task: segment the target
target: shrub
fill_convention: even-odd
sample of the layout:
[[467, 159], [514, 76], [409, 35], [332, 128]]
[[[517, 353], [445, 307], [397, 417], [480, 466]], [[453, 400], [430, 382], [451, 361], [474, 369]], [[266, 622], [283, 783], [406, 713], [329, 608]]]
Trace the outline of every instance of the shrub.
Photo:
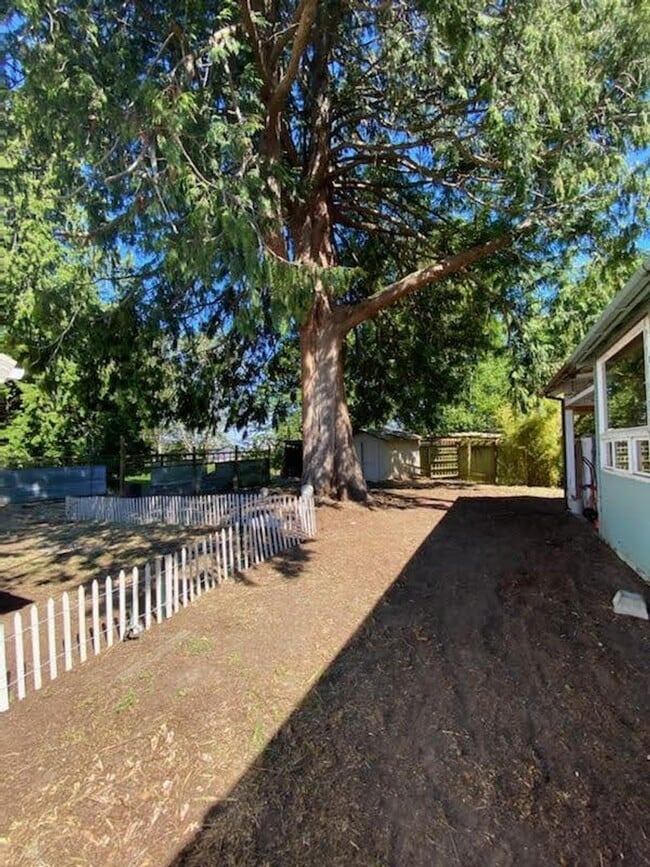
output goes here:
[[498, 482], [505, 485], [509, 484], [554, 487], [559, 485], [562, 475], [562, 461], [560, 407], [556, 402], [546, 400], [541, 402], [538, 408], [523, 415], [516, 415], [509, 411], [503, 412], [502, 417], [503, 438], [499, 447], [498, 460]]

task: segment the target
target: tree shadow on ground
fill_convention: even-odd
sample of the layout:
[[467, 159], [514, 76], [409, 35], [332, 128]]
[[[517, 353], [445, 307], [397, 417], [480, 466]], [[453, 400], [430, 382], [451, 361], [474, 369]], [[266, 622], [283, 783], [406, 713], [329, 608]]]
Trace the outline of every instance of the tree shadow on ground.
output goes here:
[[0, 589], [13, 592], [24, 587], [29, 591], [33, 588], [58, 589], [64, 584], [72, 588], [135, 566], [140, 567], [157, 556], [178, 551], [183, 546], [204, 537], [208, 531], [201, 532], [194, 528], [171, 526], [122, 526], [96, 522], [66, 522], [63, 503], [40, 504], [5, 507], [2, 512], [3, 526], [0, 536]]
[[208, 811], [202, 828], [175, 860], [172, 866], [243, 865], [469, 865], [610, 864], [624, 857], [626, 863], [645, 864], [644, 826], [650, 787], [638, 772], [648, 753], [642, 738], [649, 703], [642, 687], [646, 674], [647, 630], [644, 623], [613, 616], [609, 600], [618, 587], [638, 588], [642, 582], [595, 537], [590, 527], [563, 511], [562, 502], [551, 498], [461, 498], [431, 533], [357, 632], [232, 791]]
[[14, 612], [19, 610], [32, 603], [32, 599], [27, 598], [0, 590], [0, 615]]
[[[275, 571], [281, 574], [283, 578], [291, 580], [299, 577], [308, 565], [311, 559], [311, 540], [305, 540], [299, 544], [273, 555], [267, 562], [273, 565]], [[235, 573], [235, 580], [247, 586], [255, 587], [260, 585], [254, 569], [250, 571], [239, 571]]]
[[453, 504], [452, 499], [446, 500], [441, 498], [435, 499], [430, 496], [419, 496], [412, 491], [406, 492], [390, 489], [374, 489], [367, 505], [370, 510], [397, 509], [401, 510], [418, 508], [447, 511]]

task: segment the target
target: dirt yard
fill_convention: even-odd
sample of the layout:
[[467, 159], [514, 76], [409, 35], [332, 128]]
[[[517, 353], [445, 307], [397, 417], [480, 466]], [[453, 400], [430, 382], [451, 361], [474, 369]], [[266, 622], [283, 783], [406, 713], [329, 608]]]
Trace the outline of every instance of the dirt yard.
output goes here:
[[[557, 492], [451, 486], [385, 491], [372, 506], [320, 507], [318, 539], [210, 593], [166, 623], [58, 679], [0, 716], [0, 861], [12, 867], [238, 865], [414, 865], [649, 865], [650, 750], [647, 682], [649, 623], [613, 615], [610, 601], [616, 589], [649, 589], [596, 538], [591, 527], [565, 513]], [[106, 529], [63, 527], [43, 513], [33, 531], [28, 520], [11, 530], [11, 570], [3, 573], [5, 592], [35, 598], [37, 557], [61, 566], [68, 582], [95, 576], [65, 568], [66, 557], [103, 556]], [[149, 543], [175, 547], [168, 535]], [[19, 549], [34, 568], [20, 567]]]
[[65, 504], [58, 502], [0, 506], [0, 621], [7, 622], [9, 614], [30, 604], [43, 602], [50, 596], [58, 598], [63, 591], [68, 591], [82, 584], [88, 585], [93, 579], [117, 574], [120, 569], [141, 565], [155, 557], [176, 550], [197, 536], [191, 530], [179, 535], [179, 529], [166, 526], [124, 527], [87, 523], [75, 524], [65, 522]]

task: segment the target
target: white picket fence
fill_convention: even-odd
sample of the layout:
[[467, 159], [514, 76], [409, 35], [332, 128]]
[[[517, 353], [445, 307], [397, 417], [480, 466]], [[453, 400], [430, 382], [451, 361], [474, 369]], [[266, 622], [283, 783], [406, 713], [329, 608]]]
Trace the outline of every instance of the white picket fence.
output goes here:
[[[173, 496], [155, 496], [132, 498], [124, 498], [104, 496], [90, 497], [65, 497], [66, 519], [73, 521], [92, 520], [114, 523], [139, 525], [158, 523], [186, 526], [201, 526], [218, 527], [246, 521], [260, 511], [278, 510], [285, 511], [295, 509], [296, 503], [305, 502], [311, 497], [306, 493], [299, 498], [289, 495], [240, 494]], [[303, 519], [308, 520], [310, 515], [304, 515]]]
[[312, 495], [298, 497], [266, 498], [239, 510], [241, 520], [225, 525], [178, 552], [160, 557], [140, 569], [135, 566], [128, 574], [121, 570], [116, 580], [108, 576], [102, 583], [95, 579], [89, 586], [80, 586], [76, 592], [64, 592], [57, 603], [52, 597], [42, 606], [32, 605], [24, 620], [21, 611], [13, 615], [13, 632], [8, 635], [4, 624], [0, 622], [0, 712], [9, 710], [11, 698], [22, 700], [29, 691], [41, 689], [44, 680], [55, 680], [61, 671], [67, 671], [127, 638], [133, 637], [170, 617], [202, 595], [230, 578], [315, 535], [315, 509]]

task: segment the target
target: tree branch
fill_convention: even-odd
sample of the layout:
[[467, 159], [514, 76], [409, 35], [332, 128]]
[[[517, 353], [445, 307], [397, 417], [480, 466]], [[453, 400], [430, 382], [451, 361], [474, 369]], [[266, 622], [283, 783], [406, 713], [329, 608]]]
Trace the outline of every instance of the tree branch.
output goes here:
[[250, 39], [254, 55], [261, 75], [264, 82], [268, 85], [270, 82], [270, 74], [265, 62], [264, 55], [262, 50], [261, 41], [257, 27], [253, 18], [253, 13], [250, 5], [249, 0], [240, 0], [239, 4], [242, 14], [245, 29]]
[[[513, 242], [516, 233], [507, 233], [482, 244], [445, 258], [435, 264], [411, 273], [399, 280], [385, 287], [362, 301], [352, 305], [343, 305], [335, 312], [339, 327], [345, 333], [405, 297], [419, 290], [463, 269], [476, 262], [483, 260], [495, 252], [508, 246]], [[532, 225], [529, 221], [518, 226], [517, 234], [525, 231]]]
[[138, 168], [144, 159], [147, 150], [143, 148], [133, 162], [122, 171], [113, 175], [108, 176], [104, 178], [104, 183], [108, 184], [113, 183], [123, 178], [133, 174]]
[[302, 0], [295, 15], [298, 19], [298, 24], [288, 64], [283, 76], [273, 91], [269, 105], [269, 115], [280, 111], [283, 103], [296, 77], [300, 61], [308, 42], [310, 33], [316, 14], [318, 4], [316, 0]]

